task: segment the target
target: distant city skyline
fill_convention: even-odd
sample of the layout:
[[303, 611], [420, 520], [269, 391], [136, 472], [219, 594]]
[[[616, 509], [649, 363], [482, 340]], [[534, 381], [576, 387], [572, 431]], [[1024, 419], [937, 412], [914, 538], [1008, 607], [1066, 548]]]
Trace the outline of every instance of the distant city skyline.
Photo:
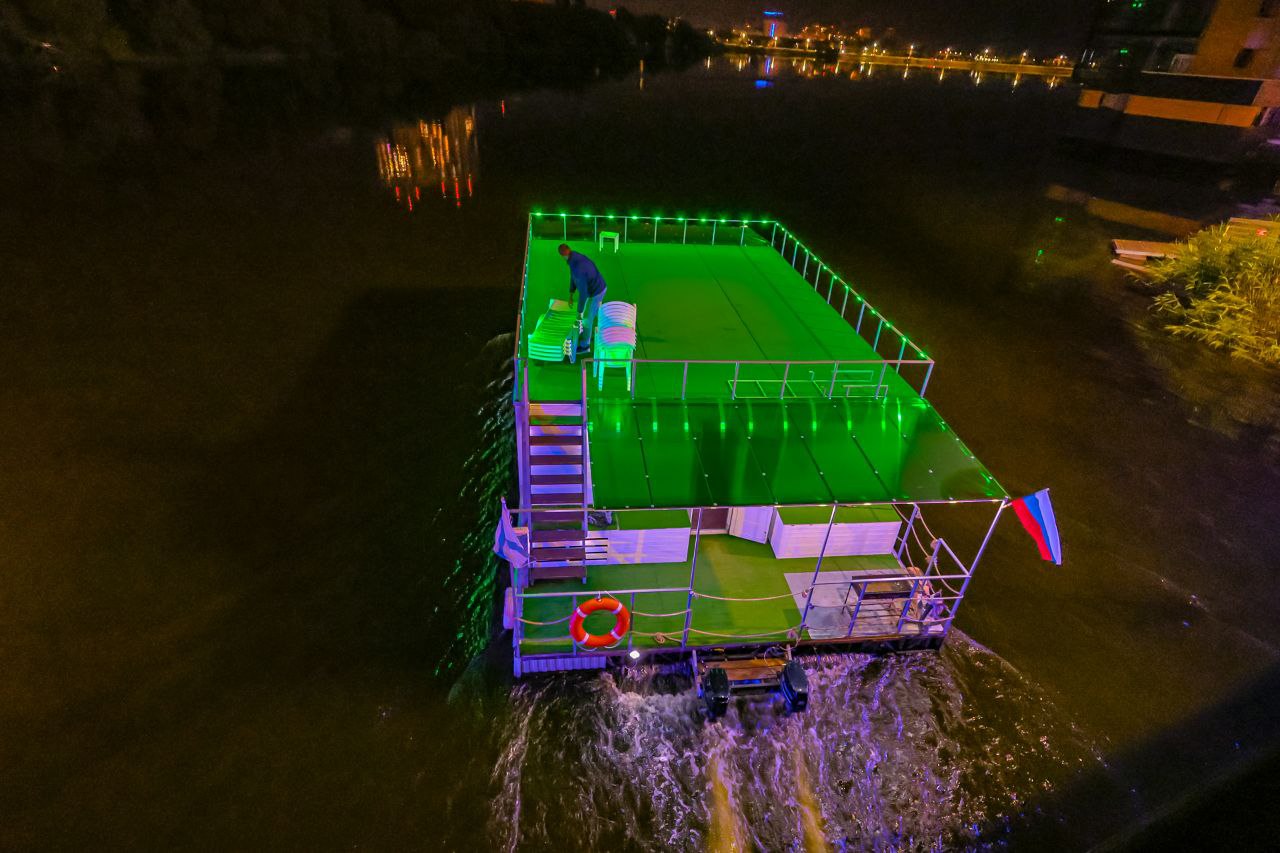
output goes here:
[[655, 13], [682, 17], [702, 26], [724, 26], [755, 18], [766, 8], [780, 9], [793, 20], [795, 29], [810, 21], [841, 21], [878, 28], [895, 27], [903, 37], [941, 46], [951, 43], [976, 49], [988, 45], [1009, 50], [1029, 49], [1041, 53], [1077, 52], [1082, 47], [1097, 0], [1061, 0], [1055, 4], [1035, 0], [774, 0], [624, 0], [618, 4], [609, 0], [588, 0], [590, 5], [603, 8], [620, 5], [636, 13]]

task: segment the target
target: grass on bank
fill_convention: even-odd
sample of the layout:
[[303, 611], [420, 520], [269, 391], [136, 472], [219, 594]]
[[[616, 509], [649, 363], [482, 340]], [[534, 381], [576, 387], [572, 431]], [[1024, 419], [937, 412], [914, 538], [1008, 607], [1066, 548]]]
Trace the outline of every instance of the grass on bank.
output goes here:
[[1265, 364], [1280, 365], [1280, 241], [1261, 237], [1241, 240], [1238, 236], [1229, 236], [1225, 225], [1202, 229], [1182, 243], [1178, 254], [1148, 264], [1144, 279], [1160, 291], [1155, 298], [1154, 309], [1168, 321], [1166, 327], [1173, 334], [1198, 340], [1214, 348], [1227, 350], [1234, 357]]

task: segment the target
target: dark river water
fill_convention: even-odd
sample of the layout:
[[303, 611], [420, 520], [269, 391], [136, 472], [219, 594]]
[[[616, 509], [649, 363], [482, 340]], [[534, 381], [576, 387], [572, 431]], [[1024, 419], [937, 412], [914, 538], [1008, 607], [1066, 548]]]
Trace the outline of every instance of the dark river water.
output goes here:
[[[1108, 237], [1145, 235], [1146, 209], [1214, 217], [1255, 199], [1247, 180], [1142, 166], [1059, 144], [1075, 96], [1069, 84], [960, 74], [832, 73], [722, 61], [686, 72], [597, 83], [579, 92], [528, 92], [373, 127], [263, 128], [207, 152], [40, 175], [0, 201], [0, 673], [0, 849], [895, 850], [984, 848], [1083, 849], [1179, 807], [1185, 798], [1270, 756], [1276, 747], [1280, 458], [1276, 379], [1165, 335], [1106, 256]], [[496, 496], [509, 492], [503, 366], [511, 351], [527, 209], [775, 215], [938, 358], [930, 398], [1012, 493], [1052, 486], [1068, 564], [1046, 568], [1011, 517], [1000, 526], [942, 654], [816, 660], [812, 710], [791, 718], [769, 704], [745, 706], [707, 726], [680, 678], [648, 670], [513, 683], [494, 622], [495, 566], [486, 554]], [[983, 520], [959, 515], [947, 532], [971, 549]]]

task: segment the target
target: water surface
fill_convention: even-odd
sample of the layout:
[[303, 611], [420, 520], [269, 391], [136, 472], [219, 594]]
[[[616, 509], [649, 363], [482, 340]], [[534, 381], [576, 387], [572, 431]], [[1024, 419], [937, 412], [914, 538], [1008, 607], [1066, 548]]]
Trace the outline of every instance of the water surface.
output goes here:
[[[1053, 185], [1139, 196], [1153, 184], [1204, 213], [1230, 209], [1248, 190], [1152, 175], [1123, 163], [1065, 153], [1057, 143], [1074, 95], [1033, 80], [801, 69], [725, 65], [562, 92], [519, 93], [446, 115], [394, 116], [377, 126], [234, 133], [202, 155], [156, 153], [89, 172], [48, 171], [0, 205], [5, 325], [0, 529], [4, 531], [0, 804], [3, 847], [589, 848], [803, 849], [821, 838], [838, 849], [1085, 846], [1268, 749], [1276, 705], [1276, 600], [1264, 591], [1280, 560], [1273, 505], [1279, 482], [1274, 380], [1163, 335], [1105, 259], [1105, 238], [1135, 233], [1050, 198]], [[942, 655], [822, 660], [813, 711], [795, 718], [755, 705], [707, 727], [677, 679], [644, 671], [510, 685], [492, 624], [493, 566], [481, 558], [494, 496], [508, 489], [501, 381], [516, 305], [526, 210], [555, 208], [780, 217], [939, 360], [930, 393], [941, 412], [1013, 493], [1053, 486], [1069, 565], [1047, 570], [1011, 518], [1001, 527], [968, 595], [956, 640]], [[385, 182], [378, 151], [414, 136], [450, 140], [442, 164]], [[944, 534], [973, 553], [983, 520], [957, 513]]]

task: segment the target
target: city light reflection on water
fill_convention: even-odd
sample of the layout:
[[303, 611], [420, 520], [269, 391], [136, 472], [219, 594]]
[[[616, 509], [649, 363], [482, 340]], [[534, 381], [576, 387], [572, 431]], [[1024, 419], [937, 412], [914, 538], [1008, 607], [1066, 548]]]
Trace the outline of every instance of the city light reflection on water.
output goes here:
[[424, 120], [394, 125], [389, 136], [379, 139], [376, 145], [379, 173], [382, 181], [393, 193], [396, 200], [412, 213], [415, 203], [420, 203], [423, 190], [433, 193], [438, 189], [440, 198], [461, 207], [464, 198], [470, 199], [474, 195], [479, 165], [479, 148], [476, 130], [476, 113], [474, 104], [454, 107], [440, 120]]

